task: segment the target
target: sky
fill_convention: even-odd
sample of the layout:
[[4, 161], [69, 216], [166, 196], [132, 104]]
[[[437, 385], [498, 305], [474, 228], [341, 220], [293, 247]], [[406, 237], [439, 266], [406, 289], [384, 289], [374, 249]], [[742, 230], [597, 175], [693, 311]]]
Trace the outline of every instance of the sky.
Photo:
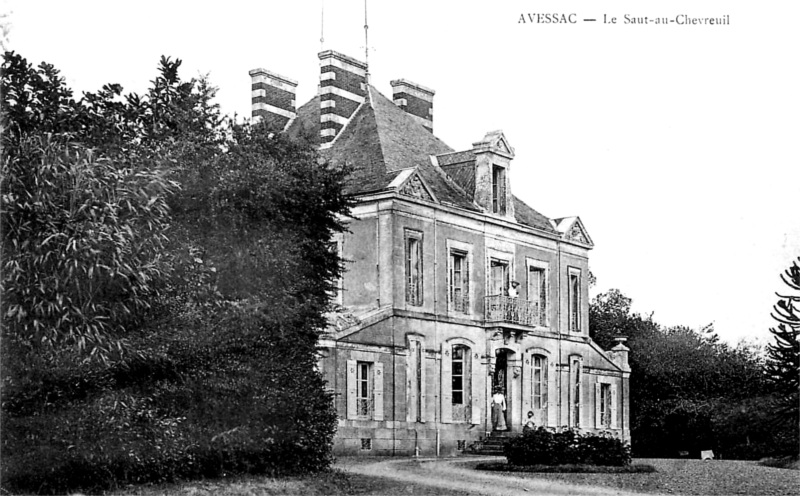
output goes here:
[[[456, 150], [465, 150], [491, 130], [501, 129], [517, 153], [510, 170], [513, 193], [551, 219], [579, 214], [595, 244], [589, 264], [598, 281], [591, 295], [617, 288], [633, 299], [633, 308], [663, 324], [699, 328], [712, 322], [723, 340], [768, 342], [775, 291], [786, 293], [778, 275], [800, 256], [800, 68], [798, 62], [800, 2], [755, 1], [588, 1], [546, 0], [475, 2], [438, 1], [367, 2], [368, 46], [364, 40], [364, 0], [252, 1], [4, 1], [0, 4], [8, 28], [4, 45], [36, 64], [43, 61], [56, 65], [74, 92], [98, 90], [105, 83], [120, 83], [127, 91], [144, 92], [155, 75], [162, 54], [181, 59], [184, 79], [206, 74], [218, 89], [218, 102], [226, 115], [250, 116], [250, 69], [261, 67], [298, 81], [297, 106], [316, 95], [319, 74], [318, 51], [332, 49], [369, 62], [371, 84], [391, 98], [390, 80], [404, 78], [434, 89], [434, 133]], [[730, 25], [625, 24], [625, 17], [729, 17]], [[576, 24], [519, 22], [535, 13], [575, 14]]]

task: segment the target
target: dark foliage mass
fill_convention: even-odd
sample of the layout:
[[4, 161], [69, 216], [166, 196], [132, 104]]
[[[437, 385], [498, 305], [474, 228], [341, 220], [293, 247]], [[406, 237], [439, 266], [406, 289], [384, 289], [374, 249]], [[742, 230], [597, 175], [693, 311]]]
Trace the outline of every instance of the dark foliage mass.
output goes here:
[[794, 449], [785, 453], [797, 457], [800, 447], [800, 266], [797, 260], [780, 276], [790, 292], [779, 295], [779, 299], [774, 307], [772, 315], [779, 325], [770, 329], [775, 341], [768, 346], [766, 363], [768, 378], [775, 391], [774, 402], [776, 423], [790, 445], [794, 443]]
[[610, 435], [582, 434], [570, 429], [554, 432], [543, 427], [539, 427], [520, 436], [510, 439], [504, 446], [504, 452], [509, 464], [519, 466], [544, 465], [577, 465], [622, 466], [630, 464], [631, 458], [631, 451], [629, 446], [621, 440]]
[[336, 423], [331, 398], [316, 367], [316, 344], [333, 279], [340, 274], [340, 262], [328, 243], [350, 206], [341, 189], [345, 171], [328, 168], [311, 147], [273, 135], [262, 126], [234, 125], [222, 118], [213, 102], [214, 90], [205, 79], [182, 81], [177, 73], [181, 62], [164, 58], [146, 95], [123, 95], [121, 86], [109, 85], [76, 101], [55, 68], [45, 64], [35, 68], [17, 54], [6, 52], [2, 68], [3, 126], [2, 420], [3, 490], [28, 493], [94, 492], [126, 484], [243, 473], [297, 473], [324, 469], [331, 464], [331, 445]]
[[721, 342], [711, 326], [697, 331], [684, 327], [663, 328], [651, 318], [631, 312], [631, 300], [616, 289], [595, 297], [590, 306], [590, 328], [594, 339], [605, 349], [614, 345], [613, 337], [619, 334], [628, 336], [631, 369], [631, 426], [633, 455], [639, 457], [698, 457], [701, 450], [712, 450], [720, 458], [757, 459], [793, 448], [796, 444], [779, 429], [775, 429], [773, 402], [774, 389], [767, 379], [763, 355], [758, 348], [743, 343], [736, 346]]

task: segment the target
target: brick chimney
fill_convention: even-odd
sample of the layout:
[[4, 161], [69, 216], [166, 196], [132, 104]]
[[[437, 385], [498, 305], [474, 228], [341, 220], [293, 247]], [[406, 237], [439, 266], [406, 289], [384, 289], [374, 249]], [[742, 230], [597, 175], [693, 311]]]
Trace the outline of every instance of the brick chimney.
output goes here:
[[353, 58], [331, 50], [327, 50], [319, 53], [320, 65], [320, 134], [322, 146], [333, 141], [355, 112], [358, 107], [367, 99], [367, 65]]
[[276, 130], [283, 130], [296, 115], [296, 107], [295, 98], [297, 82], [285, 77], [261, 68], [249, 71], [252, 82], [252, 116], [254, 120], [267, 120]]
[[435, 92], [431, 89], [404, 79], [391, 81], [394, 103], [413, 117], [432, 133], [433, 130], [433, 99]]

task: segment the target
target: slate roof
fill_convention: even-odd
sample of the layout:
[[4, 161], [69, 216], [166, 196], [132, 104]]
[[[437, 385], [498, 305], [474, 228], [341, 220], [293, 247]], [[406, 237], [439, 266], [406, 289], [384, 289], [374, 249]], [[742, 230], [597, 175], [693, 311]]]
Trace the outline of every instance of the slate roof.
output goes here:
[[[347, 193], [355, 195], [382, 191], [395, 179], [401, 170], [415, 168], [436, 197], [441, 203], [477, 212], [482, 211], [473, 201], [475, 189], [474, 167], [475, 157], [471, 150], [456, 152], [370, 85], [368, 100], [359, 106], [346, 126], [342, 129], [331, 147], [321, 151], [334, 164], [348, 165], [353, 169], [347, 187]], [[297, 110], [297, 116], [289, 125], [286, 132], [295, 138], [302, 137], [319, 143], [320, 115], [319, 97], [316, 96]], [[521, 224], [557, 234], [550, 220], [514, 196], [516, 221]], [[432, 164], [431, 156], [435, 156], [437, 165]]]

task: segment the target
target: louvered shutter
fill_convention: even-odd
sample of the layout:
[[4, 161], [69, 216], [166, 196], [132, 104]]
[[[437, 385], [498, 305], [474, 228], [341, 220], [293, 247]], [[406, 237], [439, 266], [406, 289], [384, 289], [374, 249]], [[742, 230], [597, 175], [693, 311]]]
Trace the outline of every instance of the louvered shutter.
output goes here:
[[455, 310], [454, 285], [455, 284], [454, 277], [454, 268], [455, 262], [453, 253], [452, 252], [448, 254], [448, 310]]
[[522, 372], [522, 413], [523, 423], [527, 421], [527, 412], [533, 409], [532, 399], [533, 387], [533, 379], [535, 375], [534, 371], [535, 357], [529, 353], [525, 353], [525, 361], [529, 363], [523, 363]]
[[539, 315], [539, 324], [543, 326], [547, 326], [548, 321], [547, 316], [547, 298], [546, 294], [547, 284], [547, 271], [542, 269], [540, 280], [540, 292]]
[[482, 413], [481, 396], [478, 392], [482, 390], [483, 385], [481, 380], [484, 376], [480, 366], [479, 356], [474, 350], [470, 349], [471, 356], [470, 363], [470, 379], [471, 389], [470, 393], [471, 397], [471, 424], [477, 425], [482, 423]]
[[413, 244], [410, 238], [406, 237], [405, 242], [405, 246], [406, 258], [405, 262], [406, 278], [406, 302], [413, 305], [414, 304], [413, 299], [413, 256], [412, 251]]
[[441, 348], [441, 421], [444, 423], [452, 423], [452, 359], [450, 347], [449, 343], [442, 343]]
[[595, 383], [595, 428], [599, 429], [603, 428], [602, 417], [602, 384], [598, 382], [599, 383]]
[[618, 429], [618, 420], [617, 416], [618, 412], [617, 405], [617, 385], [612, 383], [611, 388], [611, 429]]
[[471, 313], [470, 308], [470, 271], [469, 258], [466, 253], [463, 258], [463, 270], [462, 274], [463, 286], [463, 311], [468, 314]]
[[356, 396], [357, 398], [357, 375], [356, 377], [357, 364], [357, 360], [347, 360], [347, 374], [346, 385], [347, 389], [346, 408], [346, 417], [349, 419], [353, 419], [357, 417]]
[[373, 383], [373, 400], [374, 404], [373, 419], [379, 421], [384, 420], [384, 400], [383, 396], [384, 390], [384, 383], [383, 364], [378, 362], [373, 364], [374, 368]]
[[417, 361], [417, 351], [418, 341], [409, 340], [408, 353], [406, 363], [407, 402], [407, 422], [416, 422], [417, 418], [416, 405], [418, 404], [417, 391], [417, 372], [418, 368]]
[[420, 418], [423, 423], [428, 420], [426, 416], [427, 412], [426, 403], [427, 399], [426, 390], [427, 386], [426, 379], [426, 371], [425, 348], [422, 342], [418, 342], [419, 352], [419, 363], [420, 385], [418, 393], [420, 397], [419, 403], [420, 413]]
[[553, 363], [549, 362], [547, 368], [554, 367], [554, 372], [553, 374], [548, 375], [547, 380], [548, 399], [547, 418], [547, 425], [555, 427], [557, 423], [558, 407], [557, 394], [561, 394], [557, 389], [556, 376], [558, 371], [555, 368], [557, 366], [554, 361]]

